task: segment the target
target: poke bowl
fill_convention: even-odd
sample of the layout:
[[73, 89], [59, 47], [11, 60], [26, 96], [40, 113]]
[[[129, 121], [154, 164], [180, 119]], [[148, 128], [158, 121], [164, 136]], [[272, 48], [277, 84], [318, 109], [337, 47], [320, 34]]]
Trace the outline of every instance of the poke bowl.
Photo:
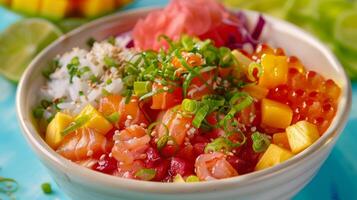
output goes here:
[[[169, 31], [164, 34], [155, 33], [167, 23], [150, 24], [173, 5], [164, 9], [156, 8], [142, 9], [120, 13], [91, 22], [61, 37], [37, 56], [26, 70], [18, 86], [17, 101], [17, 113], [24, 135], [34, 151], [61, 189], [72, 199], [238, 199], [290, 199], [311, 180], [328, 156], [342, 131], [346, 123], [351, 105], [351, 92], [350, 83], [342, 67], [328, 48], [304, 31], [286, 22], [251, 11], [224, 11], [230, 13], [228, 26], [214, 33], [197, 35], [181, 27], [167, 25]], [[222, 33], [234, 32], [236, 18], [244, 23], [244, 32], [249, 35], [247, 40], [233, 39]], [[90, 85], [89, 89], [78, 89], [77, 82]], [[189, 34], [176, 36], [176, 32], [184, 30]], [[199, 26], [195, 31], [200, 32], [206, 25]], [[223, 9], [210, 1], [215, 9]], [[144, 55], [146, 59], [138, 61], [137, 58]], [[175, 70], [162, 72], [165, 67]], [[213, 90], [201, 89], [212, 85]], [[306, 113], [302, 112], [300, 105], [307, 109]], [[216, 34], [220, 35], [220, 40], [214, 38]], [[135, 106], [142, 101], [144, 106]], [[208, 49], [214, 53], [206, 55]], [[241, 69], [235, 71], [234, 65]], [[55, 57], [55, 62], [49, 66]]]

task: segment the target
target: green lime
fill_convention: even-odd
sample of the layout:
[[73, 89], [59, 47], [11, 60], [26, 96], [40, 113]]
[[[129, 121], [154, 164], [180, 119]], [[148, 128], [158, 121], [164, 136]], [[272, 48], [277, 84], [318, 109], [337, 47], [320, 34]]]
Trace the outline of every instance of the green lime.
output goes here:
[[51, 23], [45, 20], [41, 19], [37, 19], [25, 19], [15, 23], [8, 28], [0, 34], [0, 73], [9, 79], [16, 82], [20, 79], [21, 75], [27, 66], [34, 57], [44, 48], [56, 39], [62, 34], [60, 30], [55, 26]]
[[336, 22], [334, 28], [334, 34], [336, 41], [340, 43], [343, 46], [349, 49], [357, 52], [357, 25], [356, 21], [357, 17], [357, 9], [353, 9], [355, 10], [350, 10], [343, 13], [337, 17]]

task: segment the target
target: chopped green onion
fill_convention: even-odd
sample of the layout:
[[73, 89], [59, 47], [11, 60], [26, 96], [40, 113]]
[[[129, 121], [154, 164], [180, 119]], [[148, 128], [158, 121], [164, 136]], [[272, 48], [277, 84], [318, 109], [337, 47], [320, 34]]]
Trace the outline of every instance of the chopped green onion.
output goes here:
[[220, 63], [219, 63], [221, 67], [228, 67], [232, 64], [233, 60], [233, 56], [230, 49], [226, 47], [222, 47], [220, 48], [219, 49]]
[[107, 42], [113, 45], [115, 45], [116, 41], [114, 36], [110, 36], [107, 40]]
[[106, 66], [111, 67], [115, 67], [115, 68], [119, 66], [119, 65], [116, 60], [115, 60], [112, 58], [108, 56], [105, 56], [103, 59], [104, 62]]
[[71, 124], [62, 131], [61, 134], [64, 136], [76, 130], [82, 126], [91, 119], [90, 118], [88, 115], [84, 115], [82, 116], [77, 119]]
[[193, 175], [191, 175], [187, 177], [186, 180], [187, 183], [200, 182], [200, 180], [197, 176]]
[[214, 152], [220, 152], [222, 151], [227, 152], [231, 150], [231, 147], [228, 139], [223, 137], [219, 137], [214, 140], [206, 146], [204, 151], [205, 153]]
[[149, 181], [153, 179], [153, 177], [154, 179], [156, 175], [156, 171], [157, 170], [148, 168], [144, 168], [139, 170], [135, 173], [135, 176], [141, 180]]
[[258, 153], [264, 152], [268, 147], [270, 144], [270, 140], [268, 135], [257, 132], [254, 132], [251, 136], [253, 143], [253, 145], [252, 146], [254, 151]]
[[190, 113], [195, 113], [197, 111], [198, 107], [198, 102], [194, 100], [190, 99], [185, 99], [182, 101], [182, 105], [181, 103], [183, 111]]
[[112, 79], [107, 79], [106, 84], [109, 85], [112, 83]]
[[203, 105], [203, 106], [199, 108], [195, 115], [194, 119], [193, 119], [192, 123], [195, 128], [199, 128], [200, 127], [202, 122], [209, 113], [209, 106], [207, 105]]
[[33, 116], [37, 119], [41, 119], [43, 116], [45, 109], [41, 106], [36, 107], [33, 111]]
[[102, 92], [101, 90], [103, 96], [109, 96], [110, 95], [110, 91], [109, 93], [106, 89], [102, 88]]
[[59, 66], [59, 61], [56, 59], [55, 59], [48, 65], [50, 66], [42, 71], [42, 75], [47, 79], [49, 79], [51, 74], [56, 71], [56, 70]]
[[52, 193], [52, 189], [51, 184], [46, 182], [47, 183], [43, 183], [41, 186], [42, 190], [45, 194], [51, 194]]
[[96, 41], [93, 37], [90, 37], [86, 42], [86, 43], [88, 46], [89, 47], [93, 47], [93, 46]]
[[18, 188], [18, 184], [16, 180], [15, 179], [2, 177], [0, 175], [0, 192], [3, 193], [7, 193], [7, 194], [11, 193], [16, 192]]
[[169, 139], [169, 135], [167, 134], [166, 134], [162, 136], [158, 139], [157, 144], [157, 148], [159, 151], [165, 146], [166, 146], [167, 143]]
[[255, 73], [254, 75], [256, 69], [257, 71], [258, 69], [257, 73], [257, 77], [259, 77], [263, 74], [263, 70], [261, 64], [260, 64], [256, 62], [251, 62], [248, 67], [248, 75], [247, 75], [250, 80], [256, 80]]
[[152, 88], [152, 86], [151, 82], [147, 81], [135, 81], [133, 87], [134, 85], [134, 91], [137, 96], [141, 96], [150, 92], [151, 92]]
[[95, 75], [91, 75], [89, 78], [92, 83], [98, 83], [99, 81], [97, 77]]
[[119, 120], [120, 116], [118, 112], [115, 112], [106, 117], [106, 119], [112, 123], [117, 123]]
[[83, 91], [79, 91], [79, 95], [82, 96], [84, 95], [84, 92]]

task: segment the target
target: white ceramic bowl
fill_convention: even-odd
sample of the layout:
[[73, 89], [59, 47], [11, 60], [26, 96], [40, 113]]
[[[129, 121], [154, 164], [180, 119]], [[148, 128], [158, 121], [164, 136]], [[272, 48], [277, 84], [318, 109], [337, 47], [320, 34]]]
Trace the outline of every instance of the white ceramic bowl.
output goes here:
[[[291, 198], [311, 180], [327, 157], [343, 129], [346, 123], [351, 104], [351, 92], [350, 83], [343, 69], [332, 53], [316, 39], [295, 26], [283, 21], [267, 16], [266, 17], [268, 24], [263, 33], [263, 40], [275, 46], [284, 48], [287, 53], [298, 56], [309, 69], [315, 70], [327, 77], [333, 79], [338, 83], [342, 90], [337, 113], [330, 127], [320, 139], [307, 149], [286, 162], [268, 169], [232, 178], [215, 181], [189, 184], [158, 183], [124, 179], [100, 173], [80, 166], [60, 156], [46, 144], [37, 131], [32, 116], [32, 109], [36, 101], [38, 89], [45, 81], [41, 74], [41, 70], [45, 68], [50, 60], [58, 54], [68, 51], [73, 47], [85, 47], [86, 40], [91, 37], [101, 40], [109, 36], [129, 31], [138, 19], [147, 15], [153, 9], [143, 9], [118, 14], [97, 20], [71, 32], [60, 38], [35, 58], [25, 72], [18, 86], [17, 101], [17, 113], [24, 135], [31, 146], [62, 190], [70, 197], [77, 200], [152, 199], [158, 200], [177, 199], [203, 200], [218, 199], [269, 199], [274, 200]], [[257, 18], [257, 13], [247, 11], [249, 22], [253, 25]]]

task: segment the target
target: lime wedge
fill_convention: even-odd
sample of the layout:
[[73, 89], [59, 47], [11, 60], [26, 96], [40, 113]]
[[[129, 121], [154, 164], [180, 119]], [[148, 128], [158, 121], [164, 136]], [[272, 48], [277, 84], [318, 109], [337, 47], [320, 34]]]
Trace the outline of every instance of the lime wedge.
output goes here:
[[357, 11], [355, 8], [354, 10], [350, 10], [345, 12], [338, 16], [334, 28], [334, 35], [337, 42], [338, 42], [344, 47], [357, 52], [357, 25], [356, 21], [357, 17]]
[[60, 30], [55, 26], [49, 22], [45, 20], [41, 19], [24, 19], [12, 25], [2, 33], [0, 35], [0, 73], [9, 79], [16, 82], [20, 79], [21, 75], [27, 66], [30, 62], [36, 55], [38, 53], [62, 34]]

